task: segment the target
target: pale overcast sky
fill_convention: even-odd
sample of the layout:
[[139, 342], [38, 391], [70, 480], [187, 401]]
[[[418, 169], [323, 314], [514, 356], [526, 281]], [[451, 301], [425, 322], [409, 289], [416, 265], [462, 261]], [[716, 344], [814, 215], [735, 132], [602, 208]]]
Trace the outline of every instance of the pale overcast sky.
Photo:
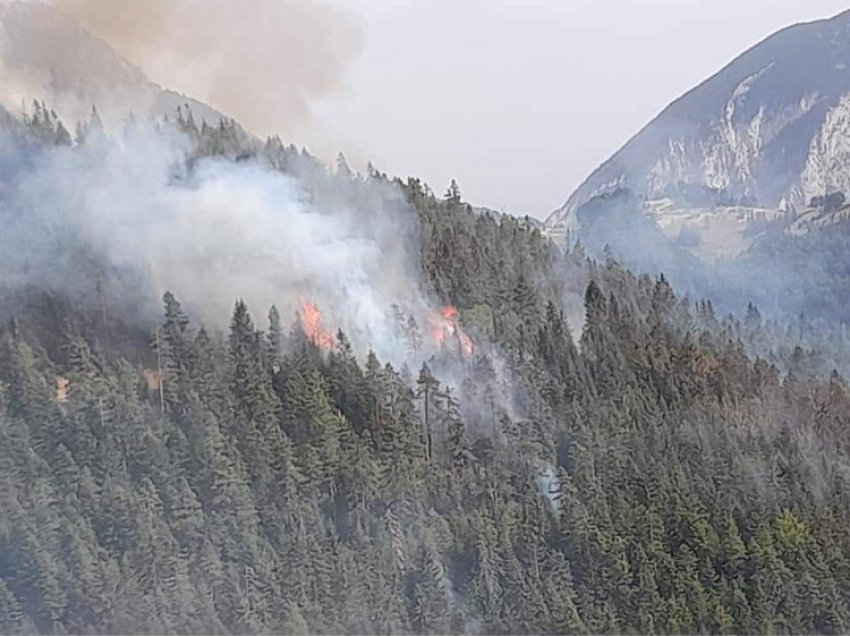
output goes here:
[[589, 173], [673, 99], [712, 74], [750, 46], [786, 25], [830, 16], [850, 7], [850, 1], [822, 0], [548, 0], [501, 2], [490, 0], [334, 0], [360, 23], [364, 34], [362, 51], [349, 68], [344, 91], [313, 106], [322, 122], [357, 147], [352, 164], [368, 158], [389, 174], [422, 176], [437, 192], [443, 192], [450, 178], [457, 177], [465, 198], [476, 204], [543, 217], [558, 206]]

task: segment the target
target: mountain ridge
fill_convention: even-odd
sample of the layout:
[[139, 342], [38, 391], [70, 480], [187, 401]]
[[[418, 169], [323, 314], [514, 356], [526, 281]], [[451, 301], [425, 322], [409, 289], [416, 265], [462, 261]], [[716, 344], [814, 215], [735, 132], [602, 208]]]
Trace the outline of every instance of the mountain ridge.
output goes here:
[[[709, 77], [670, 103], [586, 178], [561, 207], [546, 219], [547, 228], [574, 226], [576, 208], [598, 194], [617, 187], [626, 187], [651, 198], [683, 184], [706, 186], [738, 200], [749, 197], [768, 207], [800, 205], [821, 188], [832, 186], [817, 168], [817, 155], [811, 148], [833, 112], [834, 120], [845, 121], [841, 113], [850, 109], [841, 99], [850, 92], [850, 49], [847, 36], [850, 31], [850, 10], [829, 18], [784, 27], [754, 45]], [[839, 148], [840, 162], [850, 161], [850, 153]], [[809, 179], [802, 179], [808, 167]]]
[[0, 103], [12, 112], [33, 100], [46, 100], [64, 121], [79, 121], [88, 116], [92, 106], [96, 106], [100, 115], [108, 121], [121, 121], [131, 113], [146, 116], [173, 115], [178, 105], [187, 105], [198, 119], [216, 125], [227, 116], [210, 106], [191, 97], [161, 86], [152, 80], [138, 67], [116, 53], [108, 43], [88, 31], [72, 17], [38, 0], [0, 2], [0, 80], [5, 88], [0, 93]]

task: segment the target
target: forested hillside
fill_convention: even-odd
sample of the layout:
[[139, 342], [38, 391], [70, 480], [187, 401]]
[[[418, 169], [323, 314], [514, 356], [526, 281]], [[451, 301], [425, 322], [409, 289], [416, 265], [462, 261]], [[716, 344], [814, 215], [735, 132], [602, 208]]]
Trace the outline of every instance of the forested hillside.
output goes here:
[[[343, 162], [322, 178], [354, 191], [370, 182], [398, 188], [416, 212], [419, 263], [425, 286], [450, 309], [439, 349], [414, 368], [363, 354], [342, 331], [325, 335], [310, 303], [283, 315], [274, 307], [249, 307], [235, 296], [229, 327], [203, 326], [165, 289], [160, 320], [144, 328], [106, 309], [30, 288], [7, 295], [0, 344], [0, 632], [290, 633], [845, 632], [850, 628], [850, 390], [829, 361], [836, 351], [814, 350], [812, 330], [803, 320], [793, 328], [764, 322], [754, 306], [742, 319], [716, 317], [710, 303], [680, 298], [664, 278], [636, 277], [613, 261], [593, 262], [578, 249], [562, 254], [529, 225], [505, 216], [498, 222], [466, 206], [455, 183], [442, 198], [416, 179], [391, 180], [375, 171], [352, 175]], [[275, 140], [259, 145], [232, 123], [209, 129], [180, 114], [177, 124], [195, 141], [187, 165], [206, 155], [262, 163], [289, 174], [315, 174], [316, 160]], [[72, 144], [46, 110], [17, 131], [35, 143]], [[422, 351], [429, 327], [397, 310], [398, 335], [411, 353]]]

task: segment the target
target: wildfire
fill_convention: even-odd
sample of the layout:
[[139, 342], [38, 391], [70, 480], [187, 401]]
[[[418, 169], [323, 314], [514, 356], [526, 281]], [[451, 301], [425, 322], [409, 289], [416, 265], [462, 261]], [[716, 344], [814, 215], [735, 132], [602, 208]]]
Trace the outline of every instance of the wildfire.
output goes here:
[[334, 341], [332, 333], [324, 328], [322, 323], [323, 319], [321, 313], [316, 305], [302, 298], [301, 301], [301, 311], [300, 316], [302, 329], [307, 339], [314, 345], [323, 350], [329, 350], [333, 347]]
[[474, 345], [471, 339], [462, 329], [457, 320], [457, 309], [450, 305], [443, 307], [439, 313], [434, 312], [429, 316], [430, 320], [433, 340], [440, 345], [445, 342], [447, 338], [456, 338], [460, 348], [464, 355], [471, 356], [474, 351]]

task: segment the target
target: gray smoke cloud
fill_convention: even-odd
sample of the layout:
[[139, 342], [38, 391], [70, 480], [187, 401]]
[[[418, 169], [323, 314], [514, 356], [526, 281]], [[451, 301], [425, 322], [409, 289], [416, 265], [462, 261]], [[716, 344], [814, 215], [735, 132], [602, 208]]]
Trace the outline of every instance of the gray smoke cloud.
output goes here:
[[[501, 417], [527, 418], [530, 396], [517, 388], [508, 359], [482, 334], [465, 332], [451, 308], [442, 306], [421, 276], [419, 218], [395, 183], [341, 171], [332, 175], [322, 164], [300, 157], [286, 174], [273, 167], [263, 153], [251, 158], [197, 157], [195, 143], [172, 124], [144, 122], [110, 130], [91, 129], [82, 143], [71, 145], [33, 143], [10, 132], [0, 136], [0, 275], [0, 309], [15, 316], [15, 306], [3, 308], [4, 299], [37, 297], [45, 290], [94, 315], [150, 331], [161, 319], [161, 295], [168, 289], [178, 298], [191, 318], [216, 333], [226, 329], [236, 300], [244, 298], [259, 329], [265, 328], [267, 311], [274, 303], [287, 324], [305, 317], [313, 304], [322, 314], [319, 331], [331, 339], [342, 328], [362, 362], [369, 348], [398, 369], [406, 367], [415, 375], [426, 360], [440, 383], [457, 391], [468, 426], [499, 438]], [[416, 339], [410, 336], [410, 318], [419, 326]]]
[[153, 81], [206, 102], [238, 120], [254, 132], [263, 135], [276, 133], [291, 138], [305, 132], [312, 122], [311, 103], [342, 89], [348, 64], [361, 51], [362, 32], [350, 15], [333, 7], [310, 0], [147, 0], [140, 2], [105, 0], [52, 0], [51, 5], [76, 19], [85, 29], [106, 42], [120, 55], [142, 69]]
[[[92, 265], [126, 285], [135, 284], [139, 301], [152, 316], [158, 313], [158, 297], [166, 290], [173, 291], [191, 314], [216, 328], [226, 325], [236, 298], [244, 298], [261, 326], [269, 305], [276, 304], [284, 316], [294, 316], [303, 299], [318, 305], [329, 332], [341, 327], [362, 347], [371, 346], [382, 356], [397, 361], [403, 348], [395, 333], [391, 305], [417, 317], [424, 330], [435, 307], [423, 293], [419, 277], [416, 216], [397, 188], [386, 182], [350, 177], [331, 178], [322, 168], [296, 179], [255, 160], [235, 162], [222, 159], [202, 159], [187, 167], [190, 141], [171, 127], [137, 124], [120, 133], [93, 135], [77, 147], [53, 146], [26, 149], [7, 136], [0, 150], [0, 170], [5, 176], [2, 194], [4, 231], [0, 235], [0, 263], [5, 286], [47, 288], [74, 296], [91, 288]], [[125, 304], [132, 293], [115, 289], [116, 305]]]

